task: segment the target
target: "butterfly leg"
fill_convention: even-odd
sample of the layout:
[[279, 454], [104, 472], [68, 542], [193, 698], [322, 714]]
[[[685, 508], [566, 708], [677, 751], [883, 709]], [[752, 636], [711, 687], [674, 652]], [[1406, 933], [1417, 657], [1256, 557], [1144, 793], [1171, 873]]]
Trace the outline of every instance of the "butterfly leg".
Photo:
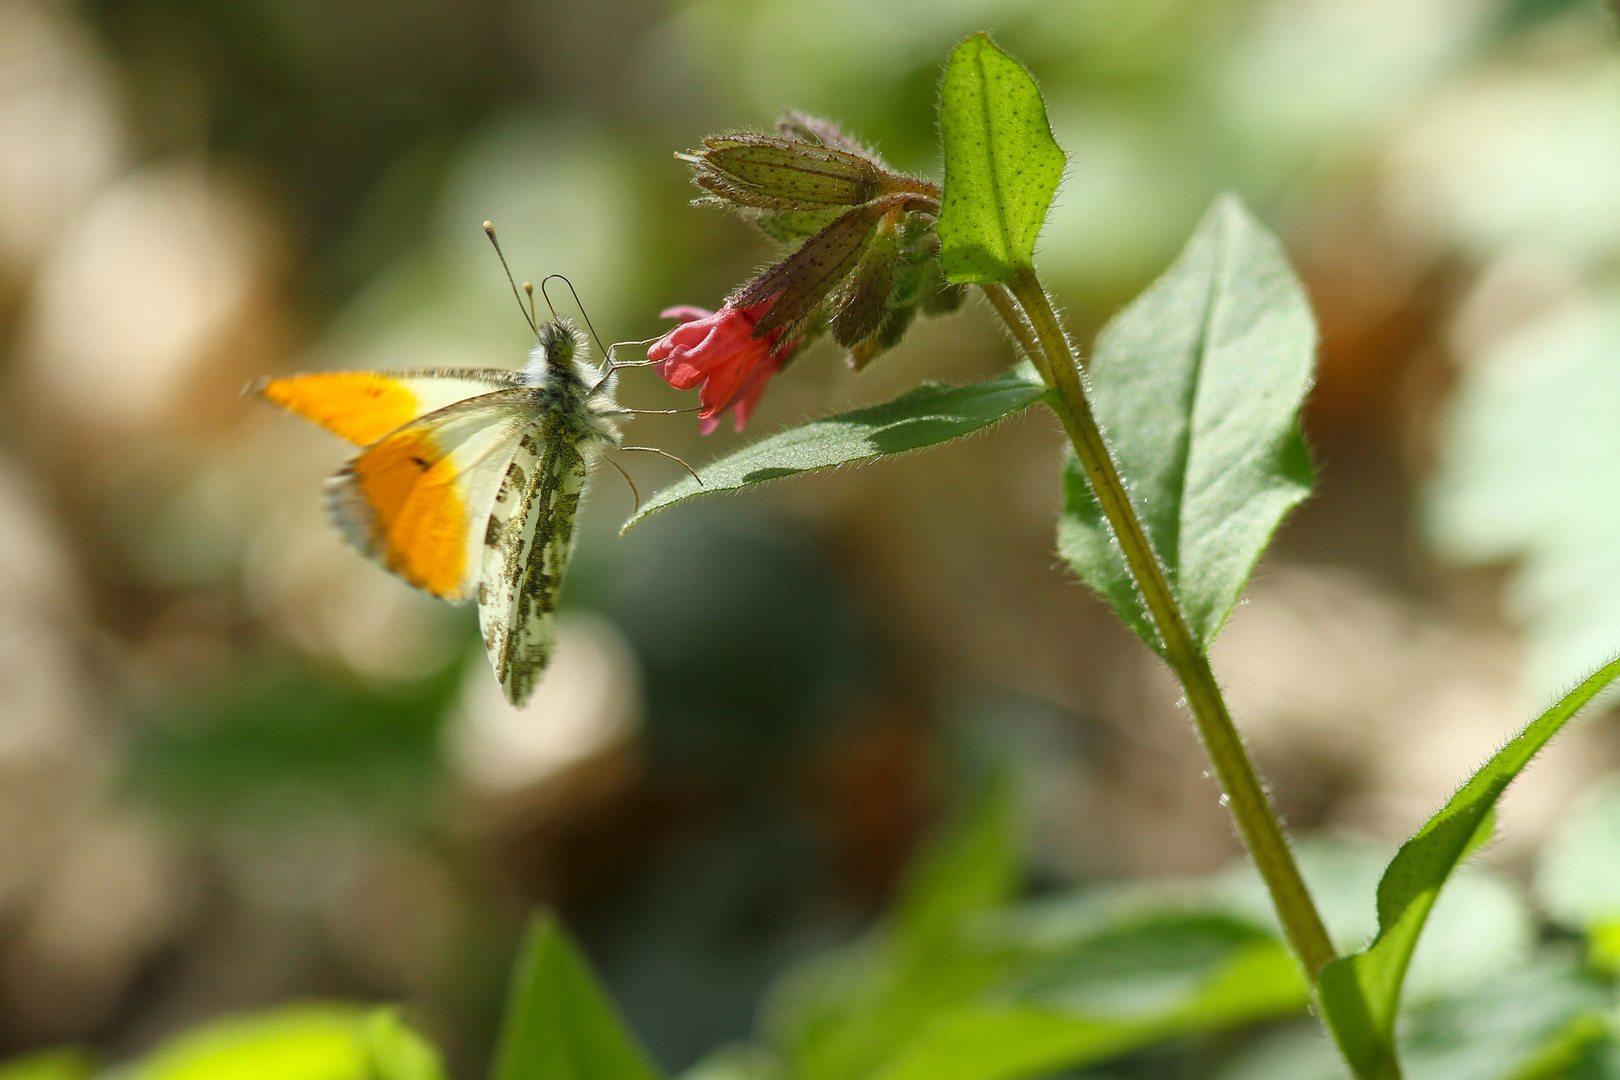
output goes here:
[[701, 478], [685, 460], [675, 455], [654, 447], [622, 446], [618, 448], [623, 451], [629, 451], [652, 452], [681, 464], [691, 475], [701, 488], [703, 484]]

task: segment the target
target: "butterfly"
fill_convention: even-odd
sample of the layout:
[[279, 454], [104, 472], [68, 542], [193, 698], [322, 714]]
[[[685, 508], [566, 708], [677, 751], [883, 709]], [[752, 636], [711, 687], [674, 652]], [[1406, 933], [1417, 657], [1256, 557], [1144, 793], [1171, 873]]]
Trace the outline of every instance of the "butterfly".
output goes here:
[[327, 508], [348, 542], [417, 588], [454, 603], [476, 598], [484, 644], [507, 699], [520, 706], [528, 699], [552, 655], [556, 601], [572, 551], [576, 517], [593, 461], [604, 448], [621, 446], [615, 397], [615, 368], [598, 369], [587, 361], [587, 340], [566, 318], [536, 325], [536, 342], [522, 371], [499, 369], [426, 369], [313, 373], [261, 380], [250, 391], [365, 448], [326, 483]]

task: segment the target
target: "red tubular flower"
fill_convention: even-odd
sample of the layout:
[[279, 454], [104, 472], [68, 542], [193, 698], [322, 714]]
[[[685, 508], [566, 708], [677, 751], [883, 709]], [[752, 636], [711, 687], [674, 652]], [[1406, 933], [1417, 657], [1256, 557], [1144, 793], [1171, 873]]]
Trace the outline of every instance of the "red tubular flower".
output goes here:
[[686, 305], [662, 311], [659, 317], [681, 319], [681, 323], [650, 347], [647, 354], [669, 385], [682, 390], [700, 387], [700, 429], [705, 435], [717, 429], [719, 412], [732, 408], [736, 430], [740, 432], [769, 382], [795, 348], [797, 341], [779, 345], [781, 328], [754, 339], [753, 328], [775, 300], [774, 296], [741, 309], [725, 304], [717, 313]]

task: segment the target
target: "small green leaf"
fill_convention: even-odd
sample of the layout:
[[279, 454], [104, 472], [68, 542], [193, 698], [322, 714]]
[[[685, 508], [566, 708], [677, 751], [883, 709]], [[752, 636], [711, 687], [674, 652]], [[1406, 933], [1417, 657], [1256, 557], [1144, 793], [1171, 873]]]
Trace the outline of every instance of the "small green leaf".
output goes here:
[[942, 942], [958, 934], [964, 919], [1010, 902], [1016, 895], [1021, 873], [1020, 821], [1013, 780], [1004, 768], [991, 774], [967, 811], [922, 853], [885, 922], [896, 947], [913, 961], [925, 963]]
[[659, 1075], [635, 1040], [578, 949], [552, 915], [540, 913], [531, 919], [513, 974], [493, 1072], [493, 1080], [655, 1080]]
[[1026, 365], [987, 382], [959, 388], [926, 383], [885, 404], [830, 417], [772, 435], [699, 469], [700, 483], [689, 476], [654, 495], [624, 526], [626, 530], [651, 514], [692, 497], [736, 489], [805, 472], [928, 447], [978, 431], [1030, 406], [1047, 392], [1031, 368]]
[[33, 1052], [0, 1064], [0, 1080], [89, 1080], [97, 1072], [92, 1055], [86, 1050], [76, 1047], [65, 1047]]
[[[1298, 411], [1312, 378], [1317, 333], [1308, 302], [1277, 241], [1231, 196], [1217, 200], [1173, 267], [1101, 331], [1091, 366], [1092, 404], [1134, 505], [1198, 643], [1207, 647], [1222, 626], [1281, 518], [1309, 494], [1313, 479], [1309, 454], [1298, 429]], [[1071, 453], [1065, 483], [1065, 506], [1059, 528], [1059, 550], [1082, 579], [1104, 596], [1124, 621], [1155, 649], [1160, 647], [1122, 555], [1079, 465]]]
[[1523, 732], [1494, 755], [1399, 851], [1386, 869], [1378, 887], [1379, 934], [1366, 950], [1329, 963], [1318, 977], [1323, 1013], [1348, 1060], [1364, 1080], [1392, 1080], [1400, 1075], [1394, 1049], [1394, 1021], [1408, 964], [1425, 922], [1445, 882], [1474, 841], [1503, 790], [1575, 713], [1620, 675], [1619, 658], [1602, 667], [1525, 728]]
[[984, 32], [964, 40], [952, 53], [940, 90], [940, 119], [946, 174], [942, 212], [937, 224], [943, 268], [949, 280], [959, 284], [1006, 282], [1016, 269], [1031, 266], [1035, 244], [1065, 167], [1066, 157], [1051, 134], [1044, 103], [1036, 83], [1022, 65], [996, 47]]
[[367, 1080], [444, 1080], [445, 1076], [441, 1059], [436, 1049], [405, 1024], [394, 1008], [380, 1008], [372, 1012], [365, 1020], [360, 1029], [363, 1051], [368, 1063]]
[[220, 1020], [183, 1033], [167, 1042], [129, 1070], [126, 1080], [370, 1080], [360, 1032], [363, 1013], [351, 1006], [293, 1006], [264, 1014]]

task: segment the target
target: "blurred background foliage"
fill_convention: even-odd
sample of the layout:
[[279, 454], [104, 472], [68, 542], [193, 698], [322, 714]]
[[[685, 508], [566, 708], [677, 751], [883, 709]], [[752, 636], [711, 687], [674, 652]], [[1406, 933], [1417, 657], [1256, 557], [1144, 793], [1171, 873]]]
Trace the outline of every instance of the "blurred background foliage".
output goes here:
[[[1312, 870], [1367, 897], [1380, 858], [1533, 708], [1619, 643], [1620, 89], [1612, 14], [1593, 0], [959, 0], [608, 0], [590, 5], [521, 0], [0, 0], [0, 1053], [75, 1042], [122, 1061], [203, 1020], [298, 999], [398, 1000], [461, 1076], [483, 1067], [523, 913], [543, 900], [574, 926], [657, 1061], [675, 1071], [754, 1031], [774, 976], [857, 936], [887, 905], [918, 840], [985, 759], [1011, 753], [1030, 818], [1021, 881], [1055, 906], [1115, 897], [1144, 919], [1156, 909], [1133, 882], [1218, 875], [1239, 853], [1171, 684], [1156, 662], [1055, 565], [1061, 434], [1033, 413], [963, 445], [672, 512], [617, 540], [629, 493], [606, 474], [590, 499], [555, 666], [527, 711], [503, 705], [465, 613], [422, 598], [348, 550], [322, 519], [319, 482], [345, 453], [331, 438], [238, 396], [252, 376], [319, 367], [519, 364], [528, 339], [478, 225], [493, 218], [520, 277], [566, 272], [607, 340], [658, 334], [665, 305], [713, 305], [770, 252], [739, 223], [697, 208], [674, 152], [719, 129], [769, 125], [785, 104], [842, 121], [901, 167], [936, 174], [934, 90], [949, 45], [986, 27], [1040, 79], [1070, 166], [1037, 258], [1082, 341], [1165, 266], [1215, 192], [1235, 188], [1284, 236], [1324, 331], [1320, 375], [1305, 420], [1322, 469], [1319, 494], [1291, 519], [1214, 654], [1237, 715], [1293, 826], [1321, 836]], [[1620, 905], [1592, 847], [1548, 833], [1584, 797], [1578, 828], [1613, 842], [1613, 798], [1593, 786], [1620, 762], [1620, 741], [1605, 720], [1571, 730], [1510, 794], [1485, 865], [1453, 887], [1473, 929], [1413, 982], [1435, 1055], [1476, 1029], [1514, 1037], [1500, 1001], [1543, 1000], [1538, 1038], [1596, 1007], [1619, 950]], [[822, 349], [798, 360], [762, 402], [755, 430], [891, 396], [919, 380], [985, 378], [1009, 364], [1009, 345], [972, 309], [928, 324], [859, 378]], [[1315, 1036], [1288, 1023], [1242, 1034], [1191, 1034], [1098, 1076], [1306, 1076]], [[1268, 918], [1234, 876], [1248, 914], [1201, 915], [1170, 962], [1212, 965]], [[678, 416], [638, 419], [635, 438], [701, 461], [736, 443]], [[649, 409], [687, 405], [648, 373], [627, 373], [621, 397]], [[1100, 994], [1079, 976], [1046, 973], [1024, 990]], [[629, 461], [644, 491], [678, 474], [667, 461]], [[1337, 915], [1346, 943], [1370, 933], [1371, 906]], [[1114, 945], [1081, 974], [1139, 955]]]

